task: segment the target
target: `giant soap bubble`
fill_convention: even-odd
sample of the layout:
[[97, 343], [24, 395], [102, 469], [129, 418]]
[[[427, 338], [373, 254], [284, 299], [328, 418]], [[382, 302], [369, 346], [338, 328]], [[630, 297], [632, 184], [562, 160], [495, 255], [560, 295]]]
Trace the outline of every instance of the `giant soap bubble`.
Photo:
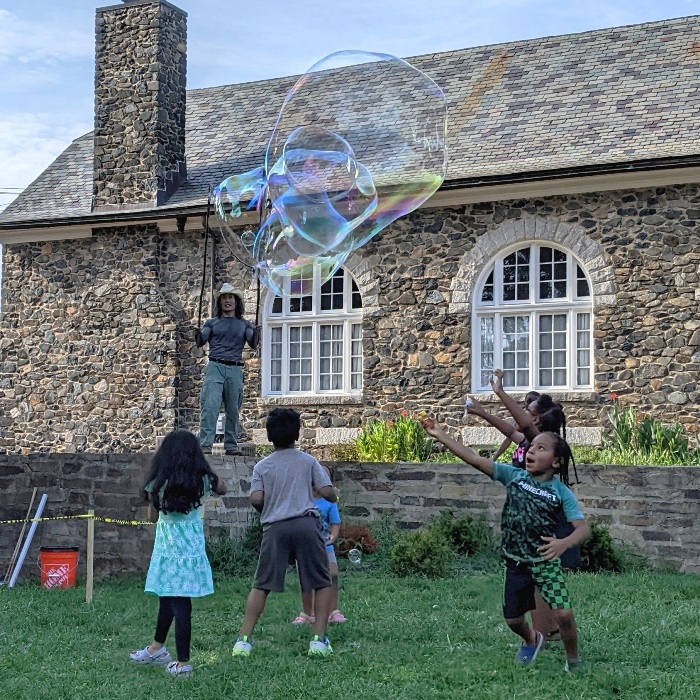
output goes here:
[[320, 283], [326, 282], [353, 252], [391, 223], [424, 203], [442, 184], [446, 171], [446, 96], [433, 80], [405, 61], [389, 55], [346, 50], [326, 57], [307, 70], [286, 96], [266, 149], [264, 165], [246, 173], [227, 178], [215, 191], [216, 213], [223, 227], [232, 233], [244, 201], [248, 206], [269, 209], [252, 246], [252, 257], [262, 283], [277, 295], [306, 295], [313, 289], [314, 271], [320, 272]]

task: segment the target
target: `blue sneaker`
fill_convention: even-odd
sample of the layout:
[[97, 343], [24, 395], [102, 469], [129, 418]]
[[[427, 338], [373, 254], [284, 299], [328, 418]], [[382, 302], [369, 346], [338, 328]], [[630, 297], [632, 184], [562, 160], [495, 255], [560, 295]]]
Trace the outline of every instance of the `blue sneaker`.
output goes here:
[[322, 639], [317, 635], [315, 635], [309, 644], [308, 656], [315, 656], [326, 657], [333, 653], [330, 641], [328, 638]]
[[242, 657], [246, 658], [250, 656], [252, 649], [252, 642], [247, 636], [243, 636], [238, 638], [233, 648], [232, 653], [232, 657]]
[[533, 663], [536, 659], [538, 654], [544, 643], [544, 637], [540, 632], [536, 631], [536, 643], [533, 645], [522, 644], [515, 657], [516, 662], [524, 666], [527, 666]]

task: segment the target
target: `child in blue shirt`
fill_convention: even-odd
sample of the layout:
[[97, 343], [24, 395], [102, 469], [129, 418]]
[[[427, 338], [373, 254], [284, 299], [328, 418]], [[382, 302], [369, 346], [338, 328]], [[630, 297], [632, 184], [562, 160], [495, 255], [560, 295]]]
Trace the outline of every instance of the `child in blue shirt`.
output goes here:
[[[341, 519], [337, 503], [332, 503], [323, 498], [320, 493], [313, 491], [314, 502], [319, 513], [325, 537], [332, 585], [331, 604], [331, 612], [328, 618], [328, 623], [343, 623], [347, 621], [345, 616], [338, 610], [339, 572], [334, 545], [339, 535]], [[304, 591], [302, 595], [303, 612], [298, 615], [292, 623], [296, 625], [311, 624], [315, 623], [314, 602], [314, 591]], [[331, 470], [324, 465], [323, 467], [331, 479], [332, 477]]]

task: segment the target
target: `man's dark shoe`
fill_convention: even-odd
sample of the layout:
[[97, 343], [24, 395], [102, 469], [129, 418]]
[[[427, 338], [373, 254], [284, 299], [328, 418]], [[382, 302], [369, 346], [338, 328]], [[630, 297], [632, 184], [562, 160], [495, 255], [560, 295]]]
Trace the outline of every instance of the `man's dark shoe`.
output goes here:
[[243, 455], [243, 452], [239, 449], [226, 449], [224, 453], [228, 456], [239, 456]]

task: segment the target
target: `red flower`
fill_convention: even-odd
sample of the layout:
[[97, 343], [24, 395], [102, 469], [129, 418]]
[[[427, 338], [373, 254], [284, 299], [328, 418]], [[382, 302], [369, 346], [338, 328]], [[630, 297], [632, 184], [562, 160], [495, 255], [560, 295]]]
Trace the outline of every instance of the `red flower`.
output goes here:
[[402, 412], [401, 410], [401, 416], [403, 417], [407, 417], [409, 414], [407, 410], [403, 410]]
[[619, 398], [619, 395], [616, 393], [615, 392], [611, 392], [610, 397], [613, 402]]
[[388, 423], [388, 427], [390, 428], [394, 427], [394, 421], [392, 420], [391, 419]]

